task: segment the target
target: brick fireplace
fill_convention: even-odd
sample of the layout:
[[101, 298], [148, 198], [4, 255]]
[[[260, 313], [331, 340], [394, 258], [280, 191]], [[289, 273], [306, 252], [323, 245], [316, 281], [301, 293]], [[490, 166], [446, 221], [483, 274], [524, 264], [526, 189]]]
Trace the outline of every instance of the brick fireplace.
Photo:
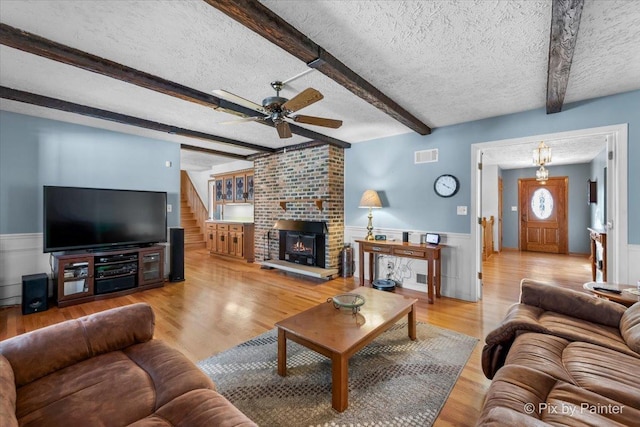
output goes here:
[[339, 268], [339, 255], [344, 243], [344, 150], [330, 145], [322, 145], [262, 156], [255, 159], [254, 163], [255, 185], [254, 191], [255, 255], [258, 262], [268, 259], [279, 259], [281, 250], [281, 242], [279, 230], [274, 229], [278, 220], [323, 222], [326, 226], [323, 252], [323, 268]]

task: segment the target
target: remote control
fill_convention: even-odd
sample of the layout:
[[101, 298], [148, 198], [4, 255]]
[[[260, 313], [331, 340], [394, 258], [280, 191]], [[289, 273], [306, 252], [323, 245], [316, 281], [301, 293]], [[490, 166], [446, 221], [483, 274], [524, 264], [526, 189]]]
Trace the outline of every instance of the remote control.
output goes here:
[[621, 294], [621, 291], [616, 289], [612, 289], [603, 287], [593, 287], [594, 290], [605, 291], [614, 293], [619, 294]]

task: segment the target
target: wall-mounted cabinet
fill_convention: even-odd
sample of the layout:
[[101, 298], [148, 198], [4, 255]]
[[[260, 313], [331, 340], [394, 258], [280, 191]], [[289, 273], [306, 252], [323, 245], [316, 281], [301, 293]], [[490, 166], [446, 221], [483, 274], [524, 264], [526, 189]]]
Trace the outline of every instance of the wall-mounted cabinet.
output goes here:
[[218, 206], [231, 203], [252, 203], [254, 199], [254, 174], [253, 170], [244, 170], [218, 176], [213, 176], [210, 182], [210, 193], [212, 200], [212, 208], [215, 213], [218, 209]]

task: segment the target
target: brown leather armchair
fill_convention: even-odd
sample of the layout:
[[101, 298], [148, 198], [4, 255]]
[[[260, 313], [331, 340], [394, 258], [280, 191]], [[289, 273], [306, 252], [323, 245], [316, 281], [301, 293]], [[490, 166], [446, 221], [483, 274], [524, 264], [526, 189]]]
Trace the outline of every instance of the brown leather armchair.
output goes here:
[[180, 352], [153, 338], [154, 326], [154, 315], [150, 305], [139, 303], [98, 313], [47, 327], [0, 342], [0, 418], [2, 426], [34, 425], [43, 426], [107, 425], [112, 426], [254, 426], [256, 425], [216, 391], [213, 382]]

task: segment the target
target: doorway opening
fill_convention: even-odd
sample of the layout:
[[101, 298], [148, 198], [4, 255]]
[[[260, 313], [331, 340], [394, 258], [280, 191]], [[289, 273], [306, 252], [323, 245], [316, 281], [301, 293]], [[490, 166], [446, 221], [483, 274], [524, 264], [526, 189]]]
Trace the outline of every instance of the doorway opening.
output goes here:
[[[471, 293], [477, 299], [482, 298], [482, 232], [481, 219], [483, 215], [483, 202], [484, 196], [482, 186], [483, 180], [481, 172], [485, 167], [486, 154], [492, 150], [502, 152], [520, 152], [522, 156], [531, 159], [529, 147], [543, 141], [554, 146], [577, 144], [590, 140], [599, 140], [607, 154], [605, 184], [606, 205], [604, 209], [606, 216], [602, 222], [608, 233], [607, 252], [610, 261], [609, 268], [612, 275], [609, 280], [621, 283], [628, 282], [627, 262], [628, 258], [627, 241], [627, 165], [628, 135], [627, 124], [617, 125], [540, 135], [534, 135], [526, 137], [472, 144], [471, 149], [471, 186], [474, 190], [471, 194], [471, 228], [471, 246], [474, 251], [476, 270], [472, 272], [475, 286]], [[588, 160], [577, 160], [572, 163], [588, 163]], [[579, 150], [574, 150], [577, 157], [583, 152]]]

